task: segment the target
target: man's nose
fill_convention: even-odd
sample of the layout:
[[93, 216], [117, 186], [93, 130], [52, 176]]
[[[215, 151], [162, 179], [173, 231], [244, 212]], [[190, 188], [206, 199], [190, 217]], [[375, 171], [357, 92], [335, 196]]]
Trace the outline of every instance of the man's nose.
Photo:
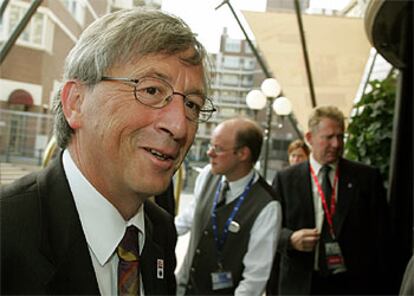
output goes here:
[[187, 126], [190, 122], [188, 120], [186, 116], [186, 112], [184, 102], [182, 99], [173, 97], [171, 101], [168, 105], [161, 109], [164, 112], [158, 122], [158, 126], [172, 135], [174, 139], [180, 139], [185, 137], [187, 133]]
[[332, 137], [331, 141], [331, 145], [335, 147], [339, 147], [341, 145], [342, 139], [343, 138], [337, 137]]
[[212, 157], [216, 155], [215, 152], [214, 147], [208, 147], [207, 153], [206, 151], [207, 156]]

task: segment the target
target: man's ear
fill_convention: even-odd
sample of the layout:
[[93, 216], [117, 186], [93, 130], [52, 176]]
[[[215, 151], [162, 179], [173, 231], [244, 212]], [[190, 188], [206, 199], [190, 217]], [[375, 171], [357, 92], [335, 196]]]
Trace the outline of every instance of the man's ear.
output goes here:
[[238, 149], [237, 148], [237, 152], [239, 156], [241, 161], [245, 161], [250, 159], [251, 155], [251, 151], [250, 150], [247, 146], [244, 146], [242, 147]]
[[312, 146], [312, 135], [311, 131], [307, 131], [309, 132], [306, 132], [305, 137], [306, 140], [309, 145]]
[[69, 125], [72, 129], [76, 129], [80, 127], [82, 122], [82, 118], [81, 107], [83, 101], [84, 93], [84, 86], [80, 82], [75, 80], [71, 80], [66, 82], [63, 87], [61, 91], [61, 99], [63, 111], [66, 119]]

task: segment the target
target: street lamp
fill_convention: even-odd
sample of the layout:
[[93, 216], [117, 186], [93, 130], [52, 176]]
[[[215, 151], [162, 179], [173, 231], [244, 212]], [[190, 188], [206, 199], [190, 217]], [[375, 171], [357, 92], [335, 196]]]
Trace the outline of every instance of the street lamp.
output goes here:
[[249, 108], [253, 110], [254, 112], [255, 119], [257, 122], [257, 112], [265, 107], [267, 100], [266, 96], [264, 95], [262, 91], [258, 90], [252, 90], [247, 94], [246, 98], [246, 102]]
[[262, 82], [261, 86], [261, 90], [252, 90], [247, 94], [246, 99], [246, 103], [249, 107], [255, 111], [255, 117], [258, 110], [262, 109], [266, 106], [267, 100], [269, 103], [266, 112], [267, 122], [266, 120], [265, 135], [265, 143], [263, 172], [263, 176], [266, 180], [269, 149], [271, 133], [272, 111], [272, 107], [276, 114], [280, 116], [284, 116], [289, 115], [292, 111], [292, 107], [289, 99], [285, 97], [278, 97], [281, 93], [281, 88], [279, 84], [276, 79], [272, 78], [267, 78]]
[[272, 105], [273, 110], [281, 119], [282, 120], [278, 122], [278, 127], [281, 128], [283, 127], [284, 119], [287, 116], [291, 114], [292, 110], [292, 106], [290, 100], [287, 98], [282, 96], [280, 97], [279, 97], [275, 100], [274, 101]]

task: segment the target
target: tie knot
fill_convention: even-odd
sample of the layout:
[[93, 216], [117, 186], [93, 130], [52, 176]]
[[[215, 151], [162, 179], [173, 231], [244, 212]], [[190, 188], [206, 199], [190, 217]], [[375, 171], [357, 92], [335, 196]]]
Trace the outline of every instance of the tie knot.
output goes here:
[[321, 169], [321, 172], [325, 175], [329, 174], [329, 173], [331, 169], [332, 168], [328, 165], [323, 165]]
[[229, 190], [229, 182], [226, 180], [225, 179], [222, 183], [222, 185], [221, 192], [225, 193], [226, 192]]
[[138, 242], [138, 231], [137, 227], [131, 225], [131, 226], [127, 227], [126, 231], [119, 245], [118, 244], [117, 252], [120, 259], [126, 261], [137, 261], [139, 257]]

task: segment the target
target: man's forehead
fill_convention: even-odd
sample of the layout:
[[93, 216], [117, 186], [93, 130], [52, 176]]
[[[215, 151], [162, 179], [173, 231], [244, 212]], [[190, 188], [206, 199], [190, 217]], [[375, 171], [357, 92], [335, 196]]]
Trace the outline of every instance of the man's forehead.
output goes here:
[[[120, 62], [114, 65], [107, 71], [106, 75], [112, 75], [116, 74], [135, 79], [145, 76], [150, 76], [160, 78], [169, 82], [171, 82], [176, 78], [186, 72], [186, 69], [195, 70], [195, 72], [191, 72], [191, 77], [195, 82], [199, 78], [199, 82], [200, 86], [195, 87], [204, 89], [204, 73], [202, 65], [192, 65], [181, 60], [179, 54], [168, 54], [158, 53], [156, 54], [149, 54], [132, 59], [128, 62]], [[198, 77], [197, 73], [199, 73], [199, 77]]]
[[212, 143], [229, 143], [233, 141], [234, 136], [232, 130], [230, 130], [225, 127], [219, 127], [213, 132], [212, 137], [211, 139]]

